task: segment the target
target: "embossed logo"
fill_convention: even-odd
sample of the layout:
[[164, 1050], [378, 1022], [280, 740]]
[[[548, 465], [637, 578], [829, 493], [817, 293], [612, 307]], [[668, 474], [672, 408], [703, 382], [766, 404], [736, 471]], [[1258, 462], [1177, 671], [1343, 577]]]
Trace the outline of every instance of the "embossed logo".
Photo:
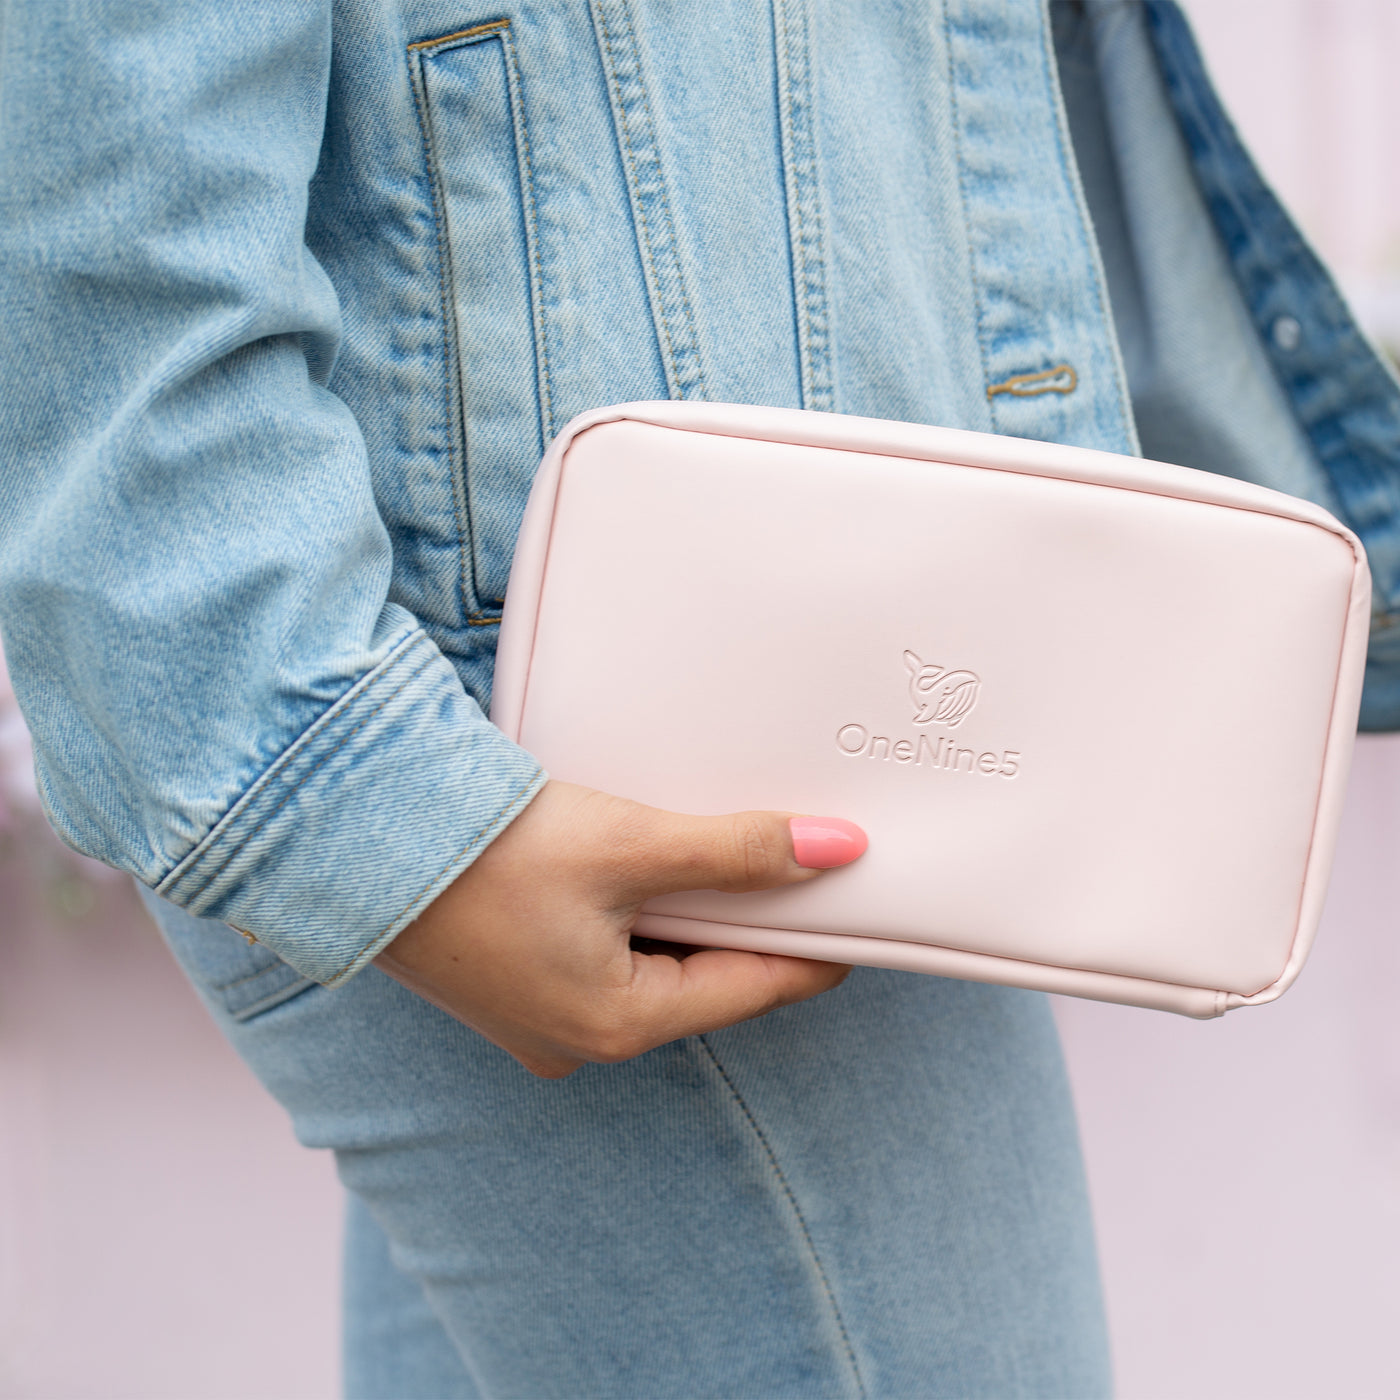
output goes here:
[[[1020, 775], [1022, 752], [1001, 748], [981, 750], [977, 747], [961, 747], [950, 737], [932, 738], [926, 728], [910, 732], [909, 737], [878, 733], [864, 723], [855, 721], [842, 725], [835, 734], [836, 749], [846, 757], [873, 760], [945, 773], [962, 773], [1013, 779]], [[980, 697], [981, 680], [975, 672], [965, 669], [949, 670], [922, 660], [915, 652], [905, 649], [902, 657], [909, 676], [908, 696], [914, 710], [913, 723], [918, 726], [941, 725], [953, 731], [972, 713]]]
[[905, 649], [903, 656], [906, 669], [910, 672], [909, 695], [915, 709], [914, 724], [938, 723], [954, 729], [968, 716], [976, 705], [980, 689], [980, 680], [974, 672], [965, 669], [951, 670], [923, 662], [918, 655]]

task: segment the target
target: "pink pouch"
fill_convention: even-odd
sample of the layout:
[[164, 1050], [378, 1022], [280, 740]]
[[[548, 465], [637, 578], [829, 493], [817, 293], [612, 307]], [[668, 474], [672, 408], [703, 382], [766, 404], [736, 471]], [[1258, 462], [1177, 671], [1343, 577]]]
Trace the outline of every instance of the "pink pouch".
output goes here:
[[650, 402], [600, 409], [577, 418], [549, 448], [525, 514], [503, 620], [492, 719], [557, 777], [674, 810], [707, 813], [763, 808], [851, 818], [870, 834], [867, 855], [806, 885], [739, 896], [699, 890], [647, 904], [636, 930], [655, 939], [760, 950], [1022, 986], [1209, 1017], [1280, 996], [1301, 969], [1320, 915], [1353, 742], [1367, 638], [1370, 579], [1360, 542], [1314, 504], [1210, 473], [1060, 445], [839, 415], [712, 404]]

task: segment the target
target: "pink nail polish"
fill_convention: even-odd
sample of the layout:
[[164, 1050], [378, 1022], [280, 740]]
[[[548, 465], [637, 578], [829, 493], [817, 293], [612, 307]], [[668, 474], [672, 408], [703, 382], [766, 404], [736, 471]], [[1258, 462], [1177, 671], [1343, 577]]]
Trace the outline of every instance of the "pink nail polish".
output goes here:
[[801, 866], [813, 869], [826, 869], [844, 865], [856, 859], [867, 850], [868, 839], [864, 831], [852, 822], [839, 818], [801, 816], [790, 819], [795, 861]]

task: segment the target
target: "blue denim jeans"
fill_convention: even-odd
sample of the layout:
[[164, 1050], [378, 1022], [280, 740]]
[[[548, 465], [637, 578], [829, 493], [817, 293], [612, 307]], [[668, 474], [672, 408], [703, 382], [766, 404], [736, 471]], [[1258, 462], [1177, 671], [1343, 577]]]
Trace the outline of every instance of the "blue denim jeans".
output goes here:
[[458, 1397], [681, 1398], [957, 1397], [1096, 1397], [1109, 1392], [1109, 1371], [1090, 1221], [1070, 1099], [1047, 1002], [1036, 993], [861, 969], [836, 992], [736, 1027], [674, 1043], [622, 1065], [585, 1067], [563, 1081], [545, 1081], [373, 968], [334, 990], [306, 980], [226, 927], [146, 897], [171, 946], [233, 1044], [289, 1112], [304, 1144], [333, 1149], [351, 1200], [346, 1269], [346, 1388], [351, 1400], [454, 1400]]

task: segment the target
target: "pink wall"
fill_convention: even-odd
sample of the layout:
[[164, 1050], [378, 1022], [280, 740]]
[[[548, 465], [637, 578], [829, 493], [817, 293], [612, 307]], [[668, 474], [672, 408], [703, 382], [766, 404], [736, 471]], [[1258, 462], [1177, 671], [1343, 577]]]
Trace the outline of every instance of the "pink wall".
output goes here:
[[[3, 757], [21, 742], [0, 686], [0, 1397], [313, 1400], [336, 1393], [335, 1286], [339, 1192], [324, 1154], [307, 1152], [208, 1023], [123, 885], [64, 852], [24, 816], [30, 799]], [[1400, 1267], [1400, 1023], [1391, 1010], [1400, 973], [1400, 736], [1361, 742], [1327, 915], [1310, 969], [1280, 1005], [1207, 1024], [1077, 1001], [1058, 1006], [1083, 1121], [1124, 1400], [1235, 1400], [1400, 1395], [1400, 1351], [1392, 1342]], [[1266, 169], [1329, 257], [1374, 330], [1400, 345], [1400, 195], [1389, 77], [1400, 65], [1400, 8], [1389, 0], [1194, 0], [1189, 5], [1220, 83]]]
[[1394, 1011], [1400, 979], [1400, 736], [1371, 736], [1360, 741], [1327, 909], [1314, 953], [1299, 983], [1276, 1005], [1206, 1023], [1064, 998], [1057, 1007], [1079, 1107], [1099, 1234], [1120, 1388], [1125, 1400], [1359, 1400], [1400, 1395], [1400, 1353], [1394, 1331], [1400, 1312], [1400, 1021]]

